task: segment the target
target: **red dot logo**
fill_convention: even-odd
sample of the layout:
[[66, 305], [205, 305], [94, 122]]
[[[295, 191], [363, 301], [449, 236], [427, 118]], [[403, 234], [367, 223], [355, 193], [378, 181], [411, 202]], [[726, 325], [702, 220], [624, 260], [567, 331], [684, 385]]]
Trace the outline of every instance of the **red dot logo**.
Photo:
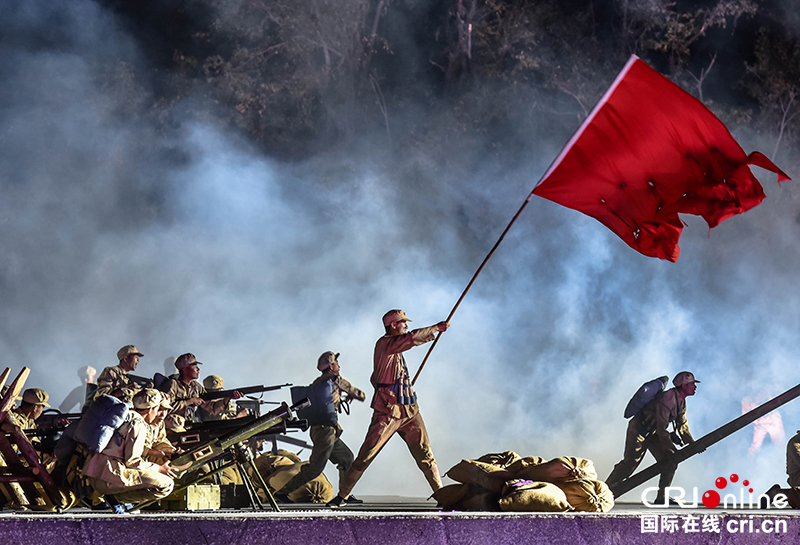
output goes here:
[[720, 502], [720, 494], [713, 490], [708, 490], [703, 494], [702, 498], [702, 502], [707, 508], [712, 509], [718, 506]]
[[718, 489], [722, 489], [727, 486], [727, 482], [725, 478], [724, 477], [720, 477], [715, 480], [715, 485]]
[[[734, 483], [738, 481], [738, 476], [737, 474], [733, 474], [731, 475], [730, 476], [730, 482]], [[745, 484], [746, 486], [746, 483]]]

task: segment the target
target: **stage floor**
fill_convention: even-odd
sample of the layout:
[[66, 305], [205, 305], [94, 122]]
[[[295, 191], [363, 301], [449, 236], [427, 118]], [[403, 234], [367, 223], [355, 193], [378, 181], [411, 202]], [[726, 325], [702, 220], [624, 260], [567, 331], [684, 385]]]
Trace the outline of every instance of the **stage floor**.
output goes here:
[[624, 543], [703, 543], [726, 544], [797, 543], [800, 539], [800, 511], [784, 510], [682, 508], [652, 509], [637, 503], [618, 503], [610, 513], [477, 513], [439, 512], [432, 501], [392, 496], [364, 497], [365, 504], [334, 510], [317, 505], [282, 505], [282, 512], [254, 512], [250, 509], [183, 512], [154, 512], [120, 515], [74, 508], [64, 514], [0, 511], [0, 545], [113, 543], [206, 544], [321, 544], [451, 545], [458, 544], [559, 544], [570, 545]]

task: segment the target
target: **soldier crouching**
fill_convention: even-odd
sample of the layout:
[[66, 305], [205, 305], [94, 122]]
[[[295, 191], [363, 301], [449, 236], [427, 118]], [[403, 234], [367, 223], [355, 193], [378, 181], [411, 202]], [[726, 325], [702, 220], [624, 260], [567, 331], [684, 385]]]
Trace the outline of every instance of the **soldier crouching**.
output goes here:
[[122, 425], [117, 431], [121, 441], [116, 436], [102, 452], [93, 454], [84, 466], [83, 474], [98, 493], [112, 495], [118, 502], [131, 503], [164, 498], [173, 491], [175, 474], [167, 461], [162, 466], [148, 461], [142, 458], [148, 437], [148, 425], [155, 419], [162, 401], [161, 393], [153, 389], [145, 389], [138, 392], [133, 398], [134, 410], [130, 412], [130, 420]]

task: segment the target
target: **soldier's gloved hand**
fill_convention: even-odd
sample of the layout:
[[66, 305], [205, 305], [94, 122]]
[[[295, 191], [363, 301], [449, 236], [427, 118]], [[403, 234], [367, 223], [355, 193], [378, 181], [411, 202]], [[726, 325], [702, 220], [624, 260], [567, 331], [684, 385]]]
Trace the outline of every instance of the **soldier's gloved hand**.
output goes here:
[[447, 321], [443, 321], [436, 324], [437, 329], [441, 332], [442, 332], [446, 331], [449, 327], [450, 325]]
[[243, 395], [240, 391], [236, 390], [233, 392], [232, 399], [238, 399], [242, 397], [243, 397]]

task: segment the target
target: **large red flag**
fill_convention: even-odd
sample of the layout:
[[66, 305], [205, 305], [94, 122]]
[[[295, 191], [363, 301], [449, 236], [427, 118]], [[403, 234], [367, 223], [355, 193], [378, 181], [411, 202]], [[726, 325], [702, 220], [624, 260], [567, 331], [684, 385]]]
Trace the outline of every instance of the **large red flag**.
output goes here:
[[722, 122], [699, 101], [650, 67], [636, 56], [632, 56], [616, 80], [537, 185], [533, 193], [593, 217], [608, 227], [634, 249], [648, 256], [677, 261], [679, 253], [678, 240], [684, 226], [677, 213], [701, 215], [712, 229], [727, 218], [753, 208], [765, 198], [762, 187], [747, 165], [753, 164], [776, 173], [779, 182], [791, 179], [760, 152], [746, 155]]

